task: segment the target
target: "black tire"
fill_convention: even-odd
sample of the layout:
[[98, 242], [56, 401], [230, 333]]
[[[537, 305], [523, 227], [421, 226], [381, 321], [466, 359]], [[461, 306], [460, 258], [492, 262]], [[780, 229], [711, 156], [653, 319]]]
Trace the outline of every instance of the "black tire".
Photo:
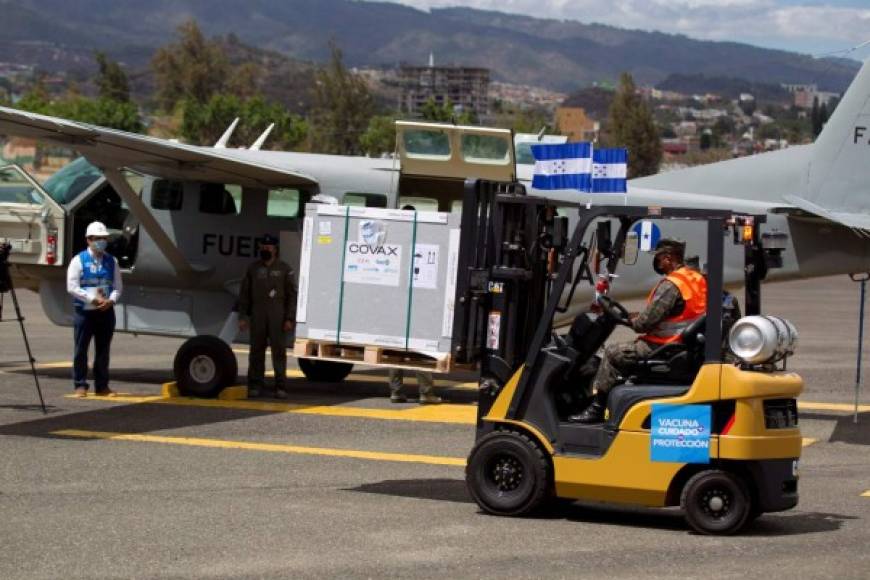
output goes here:
[[236, 357], [229, 345], [216, 336], [203, 335], [188, 339], [178, 350], [174, 362], [174, 375], [181, 395], [200, 397], [213, 397], [218, 395], [222, 389], [232, 384], [237, 379], [238, 367]]
[[466, 484], [473, 498], [484, 511], [494, 515], [519, 516], [528, 514], [541, 507], [544, 501], [550, 497], [552, 489], [552, 467], [545, 452], [525, 434], [508, 431], [491, 433], [480, 439], [471, 451], [466, 468]]
[[352, 364], [301, 358], [299, 358], [298, 363], [300, 369], [308, 380], [313, 382], [332, 383], [337, 383], [343, 381], [351, 372], [353, 368]]
[[707, 470], [698, 473], [688, 480], [681, 493], [681, 506], [684, 511], [687, 522], [697, 532], [708, 535], [728, 535], [736, 533], [745, 526], [753, 512], [752, 497], [745, 482], [739, 475], [719, 470]]

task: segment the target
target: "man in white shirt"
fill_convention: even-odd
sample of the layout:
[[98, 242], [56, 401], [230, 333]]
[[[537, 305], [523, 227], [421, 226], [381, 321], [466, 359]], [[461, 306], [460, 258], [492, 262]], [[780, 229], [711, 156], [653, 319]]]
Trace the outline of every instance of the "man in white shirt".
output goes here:
[[95, 394], [99, 396], [114, 396], [114, 392], [109, 388], [109, 368], [110, 346], [116, 322], [113, 308], [120, 298], [122, 290], [121, 272], [117, 260], [106, 252], [109, 233], [102, 222], [93, 222], [87, 226], [86, 237], [89, 246], [71, 259], [67, 272], [67, 291], [74, 299], [74, 335], [75, 349], [73, 371], [75, 395], [79, 397], [87, 397], [88, 349], [93, 338], [95, 353], [93, 366]]

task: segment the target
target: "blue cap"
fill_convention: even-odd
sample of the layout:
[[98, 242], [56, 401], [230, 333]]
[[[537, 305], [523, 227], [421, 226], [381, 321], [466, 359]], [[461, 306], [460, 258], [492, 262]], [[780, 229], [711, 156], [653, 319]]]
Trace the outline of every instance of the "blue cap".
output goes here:
[[275, 245], [275, 246], [279, 245], [279, 239], [272, 235], [267, 233], [262, 236], [259, 241], [261, 245]]

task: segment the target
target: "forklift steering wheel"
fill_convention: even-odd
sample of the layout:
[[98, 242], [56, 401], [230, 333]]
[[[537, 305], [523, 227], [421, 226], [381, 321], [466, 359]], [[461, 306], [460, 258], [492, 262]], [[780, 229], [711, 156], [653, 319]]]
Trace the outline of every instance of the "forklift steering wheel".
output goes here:
[[625, 307], [615, 300], [608, 296], [604, 295], [600, 295], [597, 300], [602, 309], [603, 312], [615, 322], [622, 325], [630, 326], [629, 316], [629, 312]]

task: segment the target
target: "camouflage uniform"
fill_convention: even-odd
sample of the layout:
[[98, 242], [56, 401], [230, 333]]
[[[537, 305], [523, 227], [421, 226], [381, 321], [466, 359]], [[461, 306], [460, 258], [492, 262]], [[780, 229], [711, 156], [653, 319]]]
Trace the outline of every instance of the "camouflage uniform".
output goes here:
[[[415, 371], [415, 375], [418, 383], [420, 396], [424, 398], [435, 396], [434, 389], [433, 378], [431, 373], [419, 371]], [[389, 379], [390, 393], [391, 397], [402, 396], [404, 373], [403, 369], [389, 369]]]
[[268, 343], [272, 350], [271, 356], [275, 373], [275, 387], [279, 390], [285, 390], [286, 374], [286, 334], [283, 328], [285, 321], [295, 321], [295, 314], [297, 290], [292, 268], [283, 261], [277, 259], [268, 267], [264, 261], [258, 260], [249, 267], [242, 281], [239, 299], [239, 319], [249, 321], [250, 329], [250, 346], [248, 376], [248, 387], [257, 390], [263, 388], [265, 368], [265, 350]]
[[[630, 372], [631, 368], [641, 359], [646, 357], [659, 345], [653, 345], [641, 339], [632, 342], [611, 344], [605, 347], [603, 357], [593, 382], [593, 387], [605, 396], [616, 383], [620, 375]], [[664, 320], [681, 312], [686, 305], [676, 285], [664, 278], [657, 286], [650, 302], [647, 306], [632, 322], [633, 330], [641, 334], [649, 332]]]

